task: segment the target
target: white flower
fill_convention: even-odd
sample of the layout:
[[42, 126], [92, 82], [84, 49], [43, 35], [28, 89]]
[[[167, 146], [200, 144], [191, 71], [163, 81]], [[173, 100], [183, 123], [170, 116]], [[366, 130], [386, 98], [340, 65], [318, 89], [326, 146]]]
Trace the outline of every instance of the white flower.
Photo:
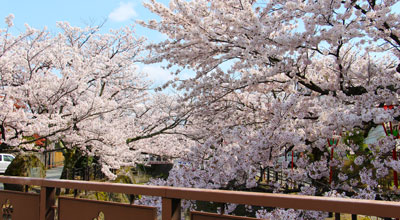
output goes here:
[[344, 181], [348, 179], [348, 176], [347, 175], [343, 173], [339, 173], [338, 176], [338, 178], [342, 181]]
[[12, 27], [13, 25], [13, 20], [15, 16], [13, 14], [9, 14], [5, 19], [5, 23], [6, 23], [8, 27]]
[[364, 161], [364, 157], [362, 156], [357, 156], [355, 160], [354, 161], [355, 164], [359, 166], [362, 165], [363, 161]]

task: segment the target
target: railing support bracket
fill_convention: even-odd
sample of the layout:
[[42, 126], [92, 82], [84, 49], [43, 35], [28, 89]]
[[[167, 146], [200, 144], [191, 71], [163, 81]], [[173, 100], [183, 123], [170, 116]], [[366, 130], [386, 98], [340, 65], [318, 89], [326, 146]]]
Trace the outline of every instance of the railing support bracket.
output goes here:
[[180, 220], [181, 218], [181, 200], [179, 199], [175, 199], [162, 197], [162, 220]]
[[55, 188], [53, 187], [46, 187], [42, 186], [41, 188], [40, 195], [40, 210], [39, 212], [40, 220], [54, 220], [54, 216], [55, 196]]

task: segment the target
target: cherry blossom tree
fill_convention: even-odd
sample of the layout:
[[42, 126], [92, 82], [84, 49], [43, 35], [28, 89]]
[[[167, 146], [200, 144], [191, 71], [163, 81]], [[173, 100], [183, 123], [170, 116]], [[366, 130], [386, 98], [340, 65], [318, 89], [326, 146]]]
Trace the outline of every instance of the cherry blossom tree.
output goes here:
[[110, 170], [135, 163], [139, 153], [153, 148], [160, 141], [171, 149], [176, 139], [168, 141], [161, 137], [157, 140], [157, 136], [176, 127], [184, 117], [172, 112], [171, 108], [174, 104], [174, 99], [149, 92], [150, 84], [138, 70], [136, 62], [140, 59], [145, 39], [135, 37], [133, 26], [103, 34], [99, 33], [101, 26], [80, 28], [71, 26], [65, 22], [57, 23], [61, 33], [54, 35], [45, 29], [40, 31], [26, 25], [26, 31], [17, 35], [11, 34], [13, 15], [6, 17], [7, 28], [0, 30], [0, 93], [1, 103], [0, 107], [1, 149], [15, 152], [52, 150], [57, 145], [80, 153], [87, 156], [95, 156], [107, 176], [113, 179], [114, 175]]
[[[266, 191], [259, 176], [269, 167], [285, 171], [288, 178], [285, 185], [295, 182], [304, 182], [299, 193], [310, 195], [341, 196], [372, 199], [399, 200], [398, 191], [393, 187], [383, 189], [380, 182], [392, 175], [393, 170], [398, 172], [399, 161], [392, 159], [391, 152], [396, 148], [396, 136], [389, 135], [368, 146], [356, 140], [365, 138], [371, 129], [386, 122], [399, 121], [400, 108], [384, 110], [383, 105], [399, 106], [400, 84], [400, 15], [393, 10], [397, 1], [386, 0], [306, 1], [289, 0], [285, 1], [241, 0], [170, 0], [169, 7], [152, 0], [144, 6], [160, 17], [159, 21], [138, 21], [141, 25], [158, 31], [168, 36], [168, 40], [148, 46], [152, 53], [147, 63], [168, 62], [167, 68], [173, 67], [177, 79], [168, 83], [163, 87], [173, 86], [182, 92], [182, 100], [194, 109], [188, 123], [191, 127], [187, 134], [198, 134], [194, 139], [199, 143], [192, 146], [186, 157], [187, 164], [175, 167], [166, 181], [157, 180], [153, 183], [179, 186]], [[293, 169], [279, 159], [291, 151], [302, 153]], [[292, 192], [278, 182], [268, 184], [268, 189], [274, 192]], [[187, 70], [194, 71], [193, 78], [180, 79], [181, 74]], [[305, 213], [311, 218], [318, 218], [319, 213]], [[330, 147], [332, 140], [340, 140], [337, 144]], [[295, 216], [299, 213], [288, 210]], [[283, 210], [276, 210], [278, 216]], [[330, 182], [330, 169], [333, 174]]]

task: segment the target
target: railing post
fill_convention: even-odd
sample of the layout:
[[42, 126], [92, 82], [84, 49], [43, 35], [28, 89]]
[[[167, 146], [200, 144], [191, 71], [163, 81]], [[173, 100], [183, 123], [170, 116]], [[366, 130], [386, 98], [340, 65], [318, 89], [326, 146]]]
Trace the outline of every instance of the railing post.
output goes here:
[[53, 207], [55, 204], [55, 188], [53, 187], [46, 187], [42, 186], [41, 188], [40, 195], [40, 209], [39, 213], [40, 217], [40, 220], [54, 220], [54, 211]]
[[165, 198], [163, 196], [162, 201], [162, 220], [180, 220], [181, 218], [181, 201], [182, 200], [178, 199]]

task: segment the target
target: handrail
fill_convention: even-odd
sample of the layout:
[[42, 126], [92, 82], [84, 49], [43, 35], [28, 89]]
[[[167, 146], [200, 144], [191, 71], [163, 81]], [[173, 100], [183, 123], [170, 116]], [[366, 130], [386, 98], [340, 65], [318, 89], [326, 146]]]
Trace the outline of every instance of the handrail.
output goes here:
[[136, 195], [140, 195], [157, 196], [170, 199], [181, 199], [207, 201], [226, 203], [244, 204], [258, 206], [287, 208], [322, 211], [341, 213], [358, 214], [373, 216], [380, 216], [400, 218], [400, 202], [387, 201], [365, 200], [344, 198], [332, 197], [324, 197], [300, 195], [279, 194], [254, 192], [236, 191], [174, 187], [127, 184], [83, 181], [73, 180], [53, 180], [38, 178], [16, 177], [9, 177], [1, 176], [0, 182], [12, 184], [30, 185], [34, 185], [51, 188], [65, 188], [83, 190], [120, 193]]

